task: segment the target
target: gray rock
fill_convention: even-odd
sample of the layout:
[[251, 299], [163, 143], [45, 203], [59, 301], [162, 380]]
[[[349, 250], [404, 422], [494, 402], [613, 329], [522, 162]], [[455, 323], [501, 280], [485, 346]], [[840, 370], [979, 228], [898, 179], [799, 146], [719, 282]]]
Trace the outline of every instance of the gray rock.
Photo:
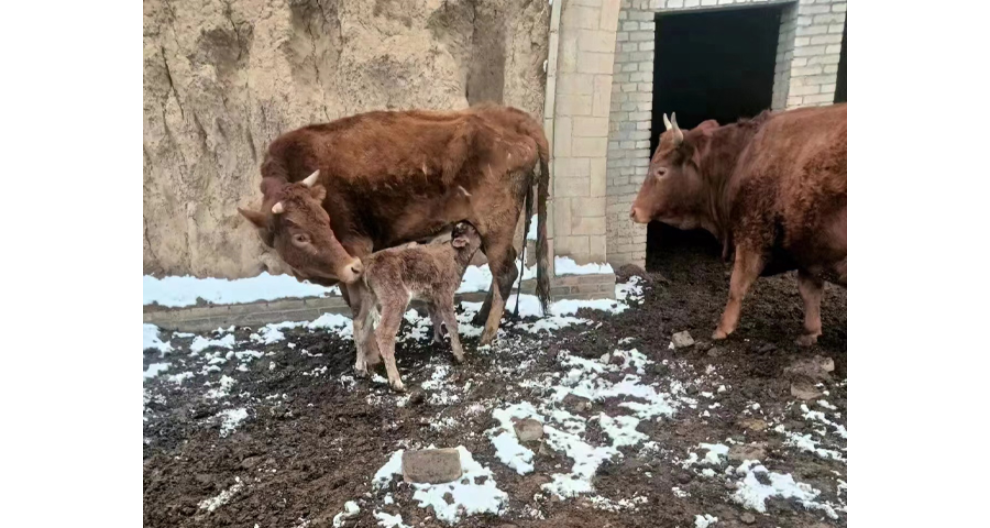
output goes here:
[[752, 444], [743, 444], [730, 446], [727, 456], [730, 461], [737, 462], [742, 462], [746, 460], [764, 460], [766, 455], [765, 444], [761, 443], [756, 443]]
[[402, 473], [405, 481], [412, 483], [422, 483], [437, 484], [455, 481], [461, 477], [462, 471], [460, 458], [458, 449], [430, 449], [414, 451], [408, 450], [403, 453], [402, 462]]
[[747, 524], [751, 524], [755, 523], [756, 519], [755, 517], [752, 513], [746, 512], [740, 515], [740, 519], [743, 523]]
[[677, 349], [681, 349], [692, 346], [695, 342], [694, 340], [688, 331], [683, 331], [673, 334], [671, 340], [676, 350]]
[[822, 393], [811, 383], [802, 381], [798, 381], [791, 384], [791, 395], [802, 400], [809, 400], [816, 399], [822, 396]]
[[739, 425], [747, 429], [755, 431], [761, 431], [765, 430], [768, 426], [767, 422], [761, 419], [755, 418], [746, 418], [738, 420]]
[[542, 437], [544, 433], [543, 424], [536, 420], [531, 418], [527, 418], [519, 421], [514, 424], [515, 432], [517, 437], [520, 442], [526, 442], [538, 440]]

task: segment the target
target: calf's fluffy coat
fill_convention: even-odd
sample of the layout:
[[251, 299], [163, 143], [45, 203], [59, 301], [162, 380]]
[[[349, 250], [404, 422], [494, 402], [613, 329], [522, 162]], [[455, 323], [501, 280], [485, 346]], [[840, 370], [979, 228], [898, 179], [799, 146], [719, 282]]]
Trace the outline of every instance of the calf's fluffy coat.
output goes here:
[[[455, 225], [450, 242], [423, 245], [410, 244], [377, 252], [364, 260], [363, 287], [360, 310], [355, 321], [355, 341], [359, 348], [355, 370], [359, 373], [367, 373], [364, 347], [370, 332], [374, 331], [376, 343], [384, 361], [390, 385], [394, 390], [403, 391], [404, 387], [397, 370], [394, 356], [395, 338], [409, 301], [416, 299], [426, 302], [434, 327], [434, 339], [439, 339], [441, 322], [447, 326], [455, 359], [459, 362], [463, 360], [463, 350], [459, 339], [454, 303], [454, 296], [468, 265], [481, 244], [481, 237], [471, 224], [463, 222]], [[381, 308], [381, 315], [377, 327], [372, 329], [375, 307]]]

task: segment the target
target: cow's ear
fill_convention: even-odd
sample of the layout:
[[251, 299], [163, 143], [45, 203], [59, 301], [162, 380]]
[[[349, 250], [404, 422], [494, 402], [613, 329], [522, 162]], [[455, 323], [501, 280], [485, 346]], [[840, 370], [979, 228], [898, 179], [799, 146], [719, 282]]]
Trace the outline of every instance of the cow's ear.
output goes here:
[[325, 187], [319, 184], [316, 184], [309, 188], [311, 196], [321, 204], [326, 197], [327, 192]]
[[267, 215], [261, 212], [239, 208], [238, 207], [238, 212], [258, 228], [267, 228]]

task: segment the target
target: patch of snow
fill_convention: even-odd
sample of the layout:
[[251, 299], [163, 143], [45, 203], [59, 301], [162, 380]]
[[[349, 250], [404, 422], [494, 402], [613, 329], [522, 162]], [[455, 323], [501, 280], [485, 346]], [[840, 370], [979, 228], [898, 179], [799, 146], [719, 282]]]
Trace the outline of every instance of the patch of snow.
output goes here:
[[616, 300], [626, 303], [634, 302], [638, 303], [643, 300], [644, 293], [643, 280], [640, 276], [631, 276], [626, 283], [617, 283], [615, 286], [615, 294]]
[[834, 411], [838, 409], [837, 407], [826, 400], [822, 399], [817, 401], [818, 405], [827, 409], [830, 410]]
[[[479, 266], [471, 265], [466, 267], [461, 283], [456, 293], [483, 292], [487, 292], [490, 288], [493, 282], [493, 277], [489, 267], [486, 263], [485, 265]], [[537, 271], [536, 265], [523, 269], [521, 261], [517, 260], [515, 264], [518, 273], [523, 275], [523, 280], [536, 279]], [[518, 286], [518, 278], [512, 287], [514, 292]]]
[[570, 474], [557, 473], [552, 475], [552, 482], [541, 485], [543, 489], [561, 498], [571, 497], [585, 493], [589, 493], [594, 490], [592, 480], [598, 468], [601, 464], [619, 453], [616, 449], [608, 446], [596, 447], [591, 445], [575, 434], [560, 430], [552, 426], [545, 426], [544, 431], [547, 436], [549, 446], [556, 451], [563, 453], [574, 461]]
[[409, 526], [403, 523], [401, 514], [391, 515], [384, 512], [376, 511], [374, 514], [375, 518], [378, 519], [379, 526], [386, 528], [410, 528]]
[[152, 349], [158, 350], [163, 356], [174, 350], [170, 342], [163, 342], [160, 338], [159, 334], [160, 330], [156, 325], [144, 323], [143, 326], [143, 350]]
[[167, 381], [177, 384], [182, 384], [186, 380], [192, 378], [195, 374], [190, 371], [169, 375], [166, 378]]
[[218, 416], [221, 420], [221, 426], [220, 437], [226, 437], [236, 429], [248, 416], [247, 408], [228, 409], [220, 412]]
[[675, 486], [671, 488], [671, 490], [674, 496], [680, 498], [686, 498], [690, 496], [690, 494], [676, 486]]
[[533, 451], [521, 444], [516, 436], [513, 419], [521, 419], [532, 418], [542, 423], [546, 421], [529, 402], [524, 402], [511, 405], [503, 409], [494, 409], [491, 416], [499, 422], [499, 426], [489, 429], [486, 433], [496, 450], [496, 457], [509, 467], [515, 470], [518, 474], [523, 475], [533, 471], [534, 467], [532, 461], [534, 455]]
[[612, 440], [612, 448], [618, 448], [624, 446], [633, 446], [649, 438], [647, 435], [636, 430], [641, 420], [631, 416], [623, 416], [611, 417], [601, 412], [598, 418], [601, 428]]
[[572, 258], [557, 256], [554, 259], [554, 272], [556, 276], [575, 275], [610, 274], [614, 272], [610, 264], [606, 263], [590, 263], [582, 265], [578, 265]]
[[718, 522], [718, 518], [714, 517], [709, 514], [702, 515], [695, 515], [695, 528], [708, 528]]
[[195, 355], [211, 347], [229, 349], [233, 348], [236, 342], [234, 334], [228, 334], [219, 339], [211, 339], [200, 336], [196, 336], [190, 346], [190, 351]]
[[810, 434], [804, 435], [792, 431], [788, 431], [783, 424], [774, 427], [774, 431], [783, 434], [787, 439], [784, 444], [788, 446], [795, 447], [802, 451], [813, 453], [819, 457], [828, 460], [846, 461], [843, 455], [837, 451], [818, 447], [818, 442], [812, 438]]
[[148, 370], [143, 371], [143, 379], [147, 380], [155, 377], [162, 372], [167, 370], [171, 367], [171, 363], [153, 363], [148, 365]]
[[[833, 507], [827, 504], [823, 504], [815, 501], [821, 492], [807, 484], [796, 482], [790, 474], [781, 474], [769, 471], [757, 461], [747, 460], [736, 469], [736, 473], [745, 475], [732, 497], [733, 501], [748, 509], [752, 509], [761, 513], [766, 513], [766, 499], [773, 497], [777, 497], [785, 499], [796, 499], [805, 509], [822, 511], [830, 518], [837, 519], [838, 517]], [[764, 474], [771, 484], [764, 484], [757, 479], [756, 474]]]
[[239, 477], [235, 477], [235, 484], [223, 491], [215, 497], [205, 499], [198, 504], [199, 508], [212, 512], [221, 506], [225, 504], [237, 493], [244, 487]]
[[219, 388], [210, 389], [205, 395], [206, 398], [217, 399], [229, 395], [229, 389], [237, 382], [232, 378], [223, 374], [219, 381]]
[[198, 297], [213, 304], [233, 304], [292, 297], [321, 297], [332, 294], [339, 295], [339, 288], [335, 286], [330, 288], [299, 281], [293, 277], [286, 275], [271, 275], [266, 272], [252, 278], [230, 280], [213, 278], [197, 278], [189, 276], [170, 276], [159, 279], [145, 274], [143, 281], [143, 305], [156, 303], [168, 307], [182, 307], [195, 305]]
[[803, 413], [803, 417], [807, 420], [817, 421], [833, 427], [835, 430], [835, 434], [843, 438], [847, 438], [847, 431], [845, 426], [829, 420], [823, 412], [810, 410], [806, 404], [802, 404], [801, 409]]
[[[497, 488], [493, 472], [474, 460], [471, 453], [462, 446], [458, 446], [463, 474], [457, 481], [439, 484], [410, 484], [414, 490], [413, 499], [419, 502], [419, 506], [423, 508], [432, 507], [437, 518], [448, 524], [453, 524], [459, 521], [463, 515], [470, 515], [486, 513], [498, 515], [507, 503], [508, 495]], [[401, 475], [401, 462], [403, 450], [397, 450], [389, 460], [374, 476], [373, 483], [376, 489], [389, 484], [396, 475]], [[478, 483], [478, 479], [483, 479], [484, 483]], [[451, 497], [449, 503], [445, 496]]]
[[360, 508], [356, 502], [352, 501], [347, 501], [344, 505], [344, 510], [334, 516], [332, 523], [335, 528], [340, 528], [344, 525], [344, 520], [355, 516], [360, 512]]

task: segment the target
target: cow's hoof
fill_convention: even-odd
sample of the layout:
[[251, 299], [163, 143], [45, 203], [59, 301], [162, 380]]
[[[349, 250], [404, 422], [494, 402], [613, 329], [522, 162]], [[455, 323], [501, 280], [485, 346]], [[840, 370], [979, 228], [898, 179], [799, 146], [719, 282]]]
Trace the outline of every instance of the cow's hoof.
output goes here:
[[361, 378], [366, 378], [368, 375], [368, 371], [366, 365], [365, 367], [361, 367], [357, 365], [355, 365], [354, 369], [354, 373], [356, 377]]
[[404, 384], [399, 380], [394, 381], [396, 382], [391, 382], [390, 385], [395, 392], [397, 392], [402, 393], [406, 391]]
[[454, 362], [458, 364], [462, 364], [463, 363], [465, 358], [463, 354], [454, 354]]
[[723, 340], [727, 338], [728, 334], [722, 330], [721, 329], [717, 329], [712, 335], [712, 339], [715, 340]]
[[471, 320], [471, 324], [475, 326], [481, 326], [485, 324], [487, 319], [487, 315], [482, 316], [484, 315], [480, 312]]
[[479, 345], [484, 346], [491, 344], [494, 338], [497, 331], [492, 331], [490, 332], [486, 329], [483, 333], [479, 341]]
[[817, 343], [817, 339], [820, 334], [804, 334], [796, 339], [795, 342], [798, 345], [804, 347], [808, 347]]

